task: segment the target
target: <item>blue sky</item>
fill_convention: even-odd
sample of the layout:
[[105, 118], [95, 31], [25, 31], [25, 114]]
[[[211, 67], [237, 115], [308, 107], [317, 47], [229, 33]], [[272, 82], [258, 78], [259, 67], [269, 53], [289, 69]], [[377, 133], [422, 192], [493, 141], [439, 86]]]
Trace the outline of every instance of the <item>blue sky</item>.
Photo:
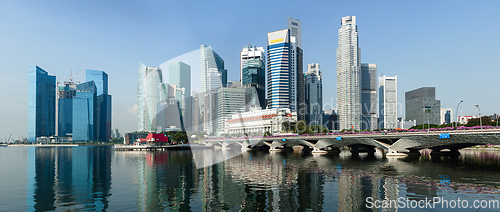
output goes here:
[[27, 135], [28, 65], [38, 65], [62, 81], [78, 71], [88, 69], [103, 70], [109, 74], [109, 91], [113, 98], [113, 128], [119, 128], [120, 132], [132, 131], [137, 128], [137, 117], [135, 113], [137, 68], [140, 61], [149, 66], [157, 66], [179, 55], [198, 49], [201, 44], [211, 46], [225, 61], [229, 79], [239, 80], [239, 50], [247, 44], [265, 46], [268, 32], [286, 28], [288, 16], [302, 20], [302, 45], [304, 52], [304, 64], [319, 63], [323, 74], [325, 103], [336, 105], [336, 51], [341, 17], [351, 15], [357, 16], [362, 62], [378, 64], [378, 75], [398, 76], [399, 101], [404, 99], [404, 92], [425, 86], [436, 86], [436, 95], [442, 106], [455, 109], [459, 101], [463, 99], [462, 108], [464, 115], [477, 115], [477, 109], [472, 105], [479, 104], [483, 114], [487, 115], [500, 112], [500, 101], [497, 93], [500, 74], [495, 63], [500, 57], [500, 23], [500, 1], [279, 1], [273, 2], [260, 1], [87, 1], [0, 1], [0, 100], [0, 141], [12, 133], [14, 138]]

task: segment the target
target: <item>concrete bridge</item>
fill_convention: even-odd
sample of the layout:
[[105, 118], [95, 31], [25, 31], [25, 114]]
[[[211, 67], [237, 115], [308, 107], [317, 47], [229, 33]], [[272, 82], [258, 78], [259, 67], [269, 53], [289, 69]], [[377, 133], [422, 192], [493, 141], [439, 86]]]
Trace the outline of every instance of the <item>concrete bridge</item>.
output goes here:
[[340, 152], [339, 148], [344, 147], [349, 147], [352, 154], [356, 154], [364, 152], [371, 154], [375, 153], [375, 148], [380, 148], [387, 151], [387, 156], [395, 156], [420, 155], [419, 150], [426, 149], [431, 149], [433, 155], [459, 155], [458, 150], [472, 146], [489, 144], [500, 145], [500, 129], [490, 129], [486, 130], [459, 130], [420, 132], [411, 132], [380, 134], [353, 134], [335, 135], [287, 136], [248, 138], [231, 138], [209, 139], [204, 141], [207, 146], [217, 146], [221, 148], [242, 148], [242, 150], [249, 150], [253, 148], [269, 148], [269, 151], [279, 151], [285, 149], [290, 149], [295, 146], [300, 146], [315, 153]]

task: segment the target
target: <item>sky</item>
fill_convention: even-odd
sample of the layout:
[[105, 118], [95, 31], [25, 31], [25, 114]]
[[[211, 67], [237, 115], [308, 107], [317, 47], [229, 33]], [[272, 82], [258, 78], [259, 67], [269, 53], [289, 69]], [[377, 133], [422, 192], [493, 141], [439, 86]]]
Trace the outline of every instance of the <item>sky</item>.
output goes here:
[[[302, 20], [302, 48], [304, 52], [304, 73], [308, 63], [319, 63], [323, 76], [323, 93], [325, 108], [336, 108], [336, 50], [338, 46], [338, 30], [343, 16], [356, 16], [361, 52], [361, 63], [377, 63], [378, 75], [398, 76], [398, 101], [404, 100], [404, 92], [423, 87], [436, 87], [436, 98], [441, 100], [441, 106], [455, 110], [459, 101], [463, 101], [459, 115], [478, 115], [476, 104], [480, 106], [482, 115], [500, 114], [500, 101], [498, 93], [500, 74], [494, 62], [500, 59], [500, 1], [317, 1], [151, 1], [23, 1], [0, 1], [0, 100], [0, 141], [4, 141], [11, 134], [14, 139], [27, 136], [28, 114], [28, 66], [37, 65], [62, 81], [69, 78], [71, 73], [83, 82], [85, 69], [102, 70], [109, 74], [109, 91], [113, 100], [112, 128], [118, 128], [121, 133], [137, 130], [137, 71], [140, 61], [148, 66], [158, 66], [180, 55], [199, 49], [202, 44], [210, 46], [224, 59], [229, 80], [239, 80], [239, 52], [243, 46], [252, 45], [266, 47], [267, 33], [287, 28], [287, 16]], [[200, 70], [192, 70], [193, 75]]]

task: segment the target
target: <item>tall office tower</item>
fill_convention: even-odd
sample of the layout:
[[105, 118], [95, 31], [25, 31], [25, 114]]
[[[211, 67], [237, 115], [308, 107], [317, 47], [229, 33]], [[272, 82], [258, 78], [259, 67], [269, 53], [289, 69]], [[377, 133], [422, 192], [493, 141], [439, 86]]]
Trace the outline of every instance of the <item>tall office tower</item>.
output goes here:
[[243, 83], [244, 74], [243, 73], [244, 66], [247, 62], [251, 60], [260, 59], [264, 62], [265, 62], [265, 51], [263, 47], [253, 47], [249, 45], [250, 46], [245, 47], [244, 46], [240, 52], [240, 80], [242, 84], [246, 84], [247, 83]]
[[319, 63], [315, 63], [313, 64], [308, 64], [308, 70], [305, 74], [305, 100], [307, 108], [306, 119], [307, 123], [311, 125], [323, 125], [323, 114], [322, 116], [323, 111], [322, 84], [322, 73], [319, 69]]
[[339, 47], [337, 50], [337, 111], [339, 118], [339, 126], [340, 130], [345, 129], [350, 129], [361, 130], [361, 82], [360, 59], [360, 49], [358, 45], [358, 29], [356, 25], [356, 20], [355, 16], [348, 16], [342, 18], [340, 30], [338, 30], [339, 36]]
[[440, 100], [435, 100], [435, 87], [423, 87], [405, 93], [405, 108], [406, 120], [416, 120], [416, 125], [427, 124], [434, 124], [438, 125], [440, 121]]
[[73, 118], [72, 120], [73, 112], [73, 99], [76, 95], [76, 83], [69, 81], [65, 81], [63, 86], [58, 86], [58, 107], [57, 111], [58, 115], [58, 123], [57, 121], [58, 135], [59, 137], [63, 136], [67, 136], [72, 134], [72, 126]]
[[158, 103], [158, 113], [156, 121], [157, 121], [156, 125], [156, 129], [159, 133], [166, 129], [173, 130], [178, 130], [185, 131], [183, 115], [182, 114], [180, 103], [178, 99], [174, 98], [175, 99], [167, 99], [162, 101]]
[[[227, 83], [227, 70], [224, 69], [224, 62], [222, 58], [210, 47], [204, 46], [206, 45], [201, 45], [200, 51], [201, 55], [200, 67], [201, 75], [201, 92], [202, 98], [200, 102], [200, 115], [201, 117], [200, 121], [206, 121], [205, 114], [205, 100], [204, 96], [210, 91], [208, 80], [208, 74], [210, 70], [217, 69], [221, 76], [222, 87], [226, 87]], [[202, 126], [205, 126], [204, 122]]]
[[153, 131], [155, 130], [153, 125], [156, 123], [157, 108], [157, 104], [161, 101], [167, 98], [167, 94], [168, 92], [166, 84], [162, 83], [162, 69], [155, 67], [148, 67], [141, 63], [138, 72], [137, 97], [138, 131]]
[[55, 118], [56, 110], [55, 112], [56, 100], [56, 77], [48, 75], [49, 74], [38, 66], [29, 66], [29, 92], [28, 99], [29, 97], [28, 106], [28, 142], [36, 142], [36, 137], [47, 136], [51, 136], [55, 135]]
[[362, 97], [361, 99], [362, 113], [361, 130], [371, 130], [378, 129], [377, 124], [378, 124], [377, 117], [377, 64], [371, 64], [361, 63], [361, 85]]
[[207, 135], [212, 135], [216, 132], [217, 124], [217, 90], [223, 87], [222, 80], [222, 73], [215, 69], [216, 68], [212, 68], [208, 70], [207, 77], [207, 91], [204, 95], [204, 99], [205, 105], [204, 103], [203, 124], [203, 128]]
[[242, 66], [242, 78], [241, 82], [242, 86], [246, 88], [246, 96], [245, 94], [247, 108], [246, 109], [248, 112], [250, 108], [258, 107], [264, 110], [265, 106], [265, 70], [264, 61], [261, 59], [258, 58], [249, 60]]
[[298, 116], [298, 120], [305, 120], [307, 111], [305, 100], [305, 87], [303, 67], [303, 52], [301, 46], [301, 20], [295, 19], [288, 17], [288, 27], [290, 35], [291, 46], [290, 51], [290, 107], [291, 111], [297, 111]]
[[[453, 122], [453, 110], [450, 108], [441, 108], [440, 111], [440, 121], [439, 125], [444, 124], [449, 124]], [[495, 120], [494, 118], [493, 120]]]
[[92, 70], [86, 70], [86, 81], [94, 81], [97, 90], [97, 94], [96, 105], [97, 105], [96, 112], [96, 134], [95, 141], [104, 142], [110, 141], [111, 137], [111, 115], [112, 111], [111, 109], [112, 105], [112, 101], [111, 96], [108, 92], [108, 75], [104, 71]]
[[227, 120], [231, 119], [233, 114], [245, 112], [245, 89], [241, 87], [221, 88], [219, 89], [217, 95], [217, 128], [216, 135], [219, 136], [225, 132], [225, 129]]
[[97, 111], [96, 112], [97, 105], [97, 88], [94, 81], [89, 81], [84, 83], [78, 84], [76, 87], [77, 92], [75, 97], [73, 97], [73, 124], [72, 133], [74, 142], [96, 141], [97, 129], [96, 125]]
[[191, 98], [191, 66], [185, 63], [181, 62], [178, 62], [169, 64], [169, 85], [176, 85], [177, 90], [175, 92], [175, 97], [179, 102], [182, 113], [183, 121], [184, 126], [185, 126], [187, 131], [192, 131], [192, 121]]
[[200, 132], [203, 127], [201, 126], [200, 113], [200, 105], [199, 96], [197, 92], [196, 91], [192, 91], [192, 99], [191, 97], [192, 105], [192, 121], [193, 129], [191, 129], [195, 132]]
[[385, 76], [379, 77], [379, 120], [378, 129], [392, 129], [396, 128], [397, 124], [397, 110], [398, 106], [397, 95], [397, 76], [390, 77], [383, 75]]
[[271, 32], [267, 34], [268, 39], [267, 54], [267, 83], [267, 92], [268, 100], [267, 104], [269, 109], [276, 108], [290, 108], [291, 87], [290, 74], [290, 57], [291, 59], [290, 50], [291, 46], [290, 41], [289, 29], [282, 30]]

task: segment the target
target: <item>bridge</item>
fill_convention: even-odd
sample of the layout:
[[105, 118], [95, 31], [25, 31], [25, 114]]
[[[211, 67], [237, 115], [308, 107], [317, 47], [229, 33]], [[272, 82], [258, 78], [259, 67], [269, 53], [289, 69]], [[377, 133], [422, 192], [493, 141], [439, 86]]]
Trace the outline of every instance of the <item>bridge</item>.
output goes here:
[[459, 155], [459, 149], [480, 145], [492, 144], [493, 145], [500, 145], [500, 129], [477, 130], [453, 130], [441, 131], [419, 132], [395, 132], [384, 134], [338, 134], [316, 135], [289, 135], [266, 137], [221, 138], [204, 140], [206, 146], [217, 146], [221, 148], [236, 148], [241, 147], [243, 151], [258, 148], [269, 148], [269, 151], [280, 151], [284, 149], [290, 149], [295, 146], [302, 146], [305, 150], [309, 150], [316, 153], [340, 152], [340, 147], [349, 147], [351, 153], [355, 154], [364, 153], [374, 154], [376, 147], [386, 151], [388, 156], [420, 155], [419, 150], [426, 149], [432, 149], [431, 155]]

